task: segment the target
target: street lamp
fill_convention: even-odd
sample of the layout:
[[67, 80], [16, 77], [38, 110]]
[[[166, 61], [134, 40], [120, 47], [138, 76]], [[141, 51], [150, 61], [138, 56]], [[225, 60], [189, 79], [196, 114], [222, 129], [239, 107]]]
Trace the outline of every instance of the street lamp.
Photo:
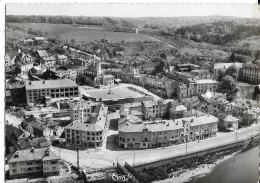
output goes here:
[[186, 155], [187, 153], [187, 140], [188, 134], [185, 135], [186, 148]]

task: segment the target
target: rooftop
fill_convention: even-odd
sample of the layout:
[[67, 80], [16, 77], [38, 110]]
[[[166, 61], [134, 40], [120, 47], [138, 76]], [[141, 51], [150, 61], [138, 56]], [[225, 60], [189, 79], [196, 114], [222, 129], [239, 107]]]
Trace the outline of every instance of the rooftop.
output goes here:
[[242, 68], [243, 67], [243, 63], [215, 63], [214, 68], [215, 69], [226, 69], [230, 66], [234, 64], [235, 65], [239, 68]]
[[34, 161], [41, 160], [58, 160], [59, 158], [54, 152], [49, 149], [50, 148], [44, 147], [46, 148], [33, 148], [22, 150], [17, 150], [13, 155], [8, 162], [9, 163], [18, 162], [27, 161], [31, 161], [36, 160]]
[[175, 130], [184, 128], [183, 126], [185, 122], [189, 122], [191, 126], [196, 126], [205, 124], [216, 123], [219, 121], [218, 118], [215, 117], [211, 115], [204, 115], [202, 116], [197, 116], [199, 117], [194, 116], [183, 118], [172, 120], [164, 120], [161, 122], [135, 123], [126, 122], [123, 124], [119, 126], [119, 131], [124, 132], [142, 132], [146, 130], [151, 132], [166, 131]]
[[49, 56], [47, 52], [44, 50], [38, 50], [36, 51], [40, 57], [48, 57]]
[[41, 89], [54, 88], [61, 88], [74, 87], [78, 87], [78, 85], [73, 81], [69, 79], [59, 79], [57, 80], [52, 80], [36, 81], [28, 81], [25, 83], [26, 89], [27, 90]]
[[195, 83], [200, 84], [211, 84], [218, 83], [218, 81], [210, 79], [204, 79], [200, 80], [196, 80]]

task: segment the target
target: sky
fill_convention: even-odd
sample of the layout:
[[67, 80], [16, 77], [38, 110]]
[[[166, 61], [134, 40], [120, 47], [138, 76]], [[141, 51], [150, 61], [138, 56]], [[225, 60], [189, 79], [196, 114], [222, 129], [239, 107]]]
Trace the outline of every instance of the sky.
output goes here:
[[93, 4], [78, 4], [74, 3], [68, 4], [54, 4], [6, 4], [6, 15], [56, 15], [79, 16], [100, 16], [123, 17], [164, 17], [187, 16], [203, 16], [218, 15], [227, 16], [244, 17], [253, 18], [251, 17], [259, 18], [259, 8], [257, 5], [249, 4], [103, 4], [99, 3]]

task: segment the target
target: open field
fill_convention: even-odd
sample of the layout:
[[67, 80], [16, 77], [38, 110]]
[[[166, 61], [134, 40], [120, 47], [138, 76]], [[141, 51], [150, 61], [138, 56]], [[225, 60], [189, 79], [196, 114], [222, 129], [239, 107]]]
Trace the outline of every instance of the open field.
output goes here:
[[149, 38], [138, 35], [133, 33], [115, 32], [103, 30], [99, 28], [83, 27], [85, 28], [79, 27], [75, 27], [71, 25], [67, 24], [58, 24], [36, 23], [9, 23], [9, 25], [13, 25], [13, 26], [21, 28], [23, 30], [27, 30], [27, 32], [30, 28], [32, 31], [41, 31], [45, 36], [49, 37], [53, 37], [60, 36], [60, 39], [69, 41], [72, 39], [79, 42], [90, 42], [95, 40], [99, 40], [104, 38], [112, 42], [120, 42], [124, 40], [124, 41], [128, 42], [141, 41], [150, 40]]

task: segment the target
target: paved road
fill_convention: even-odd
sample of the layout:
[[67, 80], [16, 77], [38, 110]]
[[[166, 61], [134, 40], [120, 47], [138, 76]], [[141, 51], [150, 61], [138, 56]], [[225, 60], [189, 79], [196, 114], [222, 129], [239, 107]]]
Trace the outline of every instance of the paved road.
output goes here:
[[[118, 162], [122, 163], [127, 162], [131, 165], [134, 163], [135, 165], [142, 164], [162, 159], [172, 157], [177, 155], [186, 153], [186, 144], [181, 144], [179, 145], [171, 146], [164, 148], [151, 149], [129, 150], [122, 149], [118, 148], [112, 149], [103, 149], [98, 152], [91, 152], [87, 153], [87, 151], [80, 151], [79, 156], [80, 154], [80, 166], [83, 166], [93, 168], [102, 168], [110, 166], [114, 163]], [[215, 137], [203, 140], [199, 142], [191, 142], [187, 144], [187, 148], [188, 152], [199, 150], [216, 146], [226, 143], [235, 142], [236, 140], [236, 132], [231, 132], [229, 133], [220, 133]], [[237, 139], [239, 140], [244, 139], [250, 137], [254, 134], [259, 132], [260, 124], [255, 124], [250, 127], [237, 130]], [[62, 159], [65, 159], [71, 163], [76, 165], [76, 151], [64, 149], [61, 149], [60, 153]]]

